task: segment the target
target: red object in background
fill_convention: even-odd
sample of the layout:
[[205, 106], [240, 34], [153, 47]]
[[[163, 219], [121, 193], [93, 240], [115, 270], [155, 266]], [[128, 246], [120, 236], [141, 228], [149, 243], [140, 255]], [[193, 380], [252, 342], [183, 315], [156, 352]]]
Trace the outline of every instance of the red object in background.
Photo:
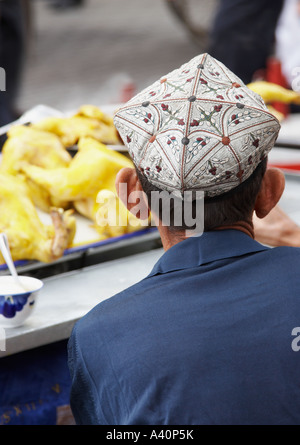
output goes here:
[[[274, 57], [270, 57], [267, 62], [267, 65], [265, 73], [265, 80], [268, 82], [274, 83], [281, 86], [285, 88], [289, 88], [285, 77], [282, 72], [281, 63], [278, 59]], [[278, 111], [282, 113], [285, 116], [289, 115], [290, 109], [289, 105], [281, 102], [273, 102], [271, 105]]]
[[300, 172], [300, 163], [282, 163], [270, 162], [269, 164], [268, 162], [268, 167], [275, 167], [284, 170], [295, 171]]
[[132, 82], [130, 81], [127, 83], [122, 87], [120, 101], [122, 102], [120, 103], [125, 103], [131, 99], [135, 94], [136, 90], [135, 84]]

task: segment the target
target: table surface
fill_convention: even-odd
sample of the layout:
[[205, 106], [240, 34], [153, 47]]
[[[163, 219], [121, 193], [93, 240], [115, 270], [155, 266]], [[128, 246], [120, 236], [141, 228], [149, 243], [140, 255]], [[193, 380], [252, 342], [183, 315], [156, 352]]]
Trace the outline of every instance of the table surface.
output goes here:
[[0, 351], [0, 357], [2, 357], [68, 338], [75, 322], [84, 315], [97, 304], [146, 277], [163, 252], [162, 248], [111, 261], [97, 265], [44, 279], [44, 287], [39, 293], [34, 311], [30, 318], [26, 320], [22, 326], [15, 328], [5, 328], [6, 340], [6, 351]]

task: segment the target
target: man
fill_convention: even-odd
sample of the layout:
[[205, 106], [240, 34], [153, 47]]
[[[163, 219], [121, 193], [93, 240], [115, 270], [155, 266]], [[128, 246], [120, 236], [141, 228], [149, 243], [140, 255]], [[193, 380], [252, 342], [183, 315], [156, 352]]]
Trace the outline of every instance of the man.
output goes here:
[[0, 0], [0, 67], [5, 71], [0, 74], [5, 78], [0, 80], [6, 85], [1, 85], [0, 98], [0, 126], [3, 126], [13, 121], [19, 117], [15, 110], [17, 97], [18, 96], [21, 79], [21, 74], [23, 66], [25, 39], [25, 27], [23, 9], [23, 5], [21, 0]]
[[[131, 194], [144, 190], [152, 209], [154, 192], [167, 192], [185, 201], [189, 197], [188, 192], [204, 192], [204, 234], [190, 237], [186, 223], [168, 226], [161, 219], [161, 209], [154, 215], [165, 252], [146, 278], [132, 287], [101, 303], [76, 324], [69, 342], [69, 364], [72, 380], [71, 405], [77, 424], [140, 424], [163, 425], [222, 424], [296, 424], [300, 422], [300, 389], [296, 329], [300, 322], [299, 288], [300, 249], [290, 247], [269, 248], [254, 241], [252, 217], [254, 211], [259, 218], [265, 217], [277, 203], [284, 189], [284, 177], [278, 169], [266, 169], [267, 155], [275, 141], [280, 127], [278, 121], [268, 110], [260, 97], [251, 91], [221, 63], [207, 54], [202, 54], [159, 80], [125, 104], [115, 115], [115, 124], [135, 164], [135, 169], [121, 169], [115, 182], [121, 198], [131, 211], [136, 210]], [[149, 202], [146, 197], [139, 208], [141, 216]]]
[[268, 58], [274, 54], [276, 28], [284, 4], [284, 0], [219, 0], [216, 14], [210, 35], [211, 42], [209, 50], [210, 54], [225, 64], [231, 70], [239, 76], [246, 84], [251, 82], [256, 72], [266, 70]]

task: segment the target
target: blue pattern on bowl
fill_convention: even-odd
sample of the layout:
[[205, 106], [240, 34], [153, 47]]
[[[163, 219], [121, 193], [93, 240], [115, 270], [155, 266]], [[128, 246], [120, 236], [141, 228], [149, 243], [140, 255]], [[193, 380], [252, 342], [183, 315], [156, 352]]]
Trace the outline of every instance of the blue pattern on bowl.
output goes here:
[[0, 296], [0, 314], [7, 318], [13, 318], [16, 314], [17, 312], [21, 311], [26, 304], [31, 293], [32, 292], [28, 292], [23, 294], [15, 295]]

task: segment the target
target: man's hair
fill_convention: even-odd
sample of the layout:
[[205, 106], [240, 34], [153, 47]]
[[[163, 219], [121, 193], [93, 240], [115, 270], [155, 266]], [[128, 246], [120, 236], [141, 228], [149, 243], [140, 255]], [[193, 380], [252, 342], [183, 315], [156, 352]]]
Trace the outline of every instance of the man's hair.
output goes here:
[[[251, 220], [254, 209], [256, 199], [261, 186], [262, 179], [265, 173], [267, 165], [267, 158], [264, 158], [249, 178], [235, 188], [224, 194], [211, 198], [204, 198], [204, 231], [210, 231], [224, 225], [228, 226], [240, 221], [247, 221]], [[136, 168], [137, 175], [144, 191], [147, 197], [150, 210], [151, 210], [151, 196], [152, 192], [161, 192], [163, 191], [150, 183], [145, 175]], [[185, 219], [182, 214], [182, 225], [174, 225], [174, 205], [170, 204], [170, 230], [179, 231], [194, 229], [184, 224]], [[195, 217], [196, 207], [196, 201], [193, 201], [193, 214]], [[162, 220], [162, 209], [160, 205], [158, 217]], [[182, 212], [184, 212], [184, 206], [182, 206]]]

